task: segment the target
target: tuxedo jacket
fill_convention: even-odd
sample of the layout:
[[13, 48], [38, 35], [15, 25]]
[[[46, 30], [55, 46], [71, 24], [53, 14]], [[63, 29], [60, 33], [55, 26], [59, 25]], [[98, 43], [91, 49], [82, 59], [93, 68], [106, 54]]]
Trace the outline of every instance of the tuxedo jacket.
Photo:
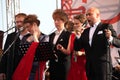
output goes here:
[[51, 41], [49, 42], [53, 44], [53, 51], [54, 53], [57, 57], [57, 61], [53, 59], [50, 60], [50, 66], [49, 70], [50, 68], [50, 75], [51, 73], [50, 77], [52, 77], [49, 79], [54, 80], [66, 80], [67, 75], [69, 67], [70, 67], [70, 55], [68, 54], [69, 55], [65, 54], [59, 50], [56, 49], [56, 45], [59, 44], [61, 44], [66, 50], [69, 42], [70, 35], [71, 33], [65, 30], [63, 30], [58, 39], [55, 45], [54, 46], [53, 42], [55, 35], [55, 33], [50, 34], [49, 40]]
[[59, 50], [56, 49], [56, 45], [59, 44], [60, 44], [66, 49], [67, 49], [69, 41], [69, 38], [71, 33], [65, 30], [63, 30], [58, 39], [55, 45], [54, 46], [53, 42], [55, 35], [55, 33], [52, 33], [49, 38], [50, 42], [50, 44], [51, 42], [53, 46], [53, 50], [54, 50], [56, 55], [58, 56], [58, 60], [61, 61], [62, 60], [63, 62], [63, 60], [67, 61], [64, 59], [67, 59], [67, 56], [69, 56], [63, 53]]
[[[5, 52], [7, 53], [3, 54], [2, 58], [0, 64], [0, 73], [5, 73], [7, 78], [7, 80], [11, 80], [11, 77], [15, 69], [23, 55], [22, 56], [19, 52], [19, 42], [20, 44], [19, 34], [15, 32], [14, 32], [10, 34], [9, 33], [6, 39], [5, 46], [4, 44], [4, 49], [3, 53]], [[16, 40], [12, 46], [8, 49], [8, 48], [12, 43], [15, 39], [16, 37]]]
[[[117, 37], [117, 35], [115, 31], [112, 26], [113, 25], [100, 23], [99, 24], [96, 29], [93, 35], [91, 46], [89, 43], [89, 34], [90, 28], [89, 28], [85, 30], [84, 31], [80, 38], [78, 40], [77, 38], [75, 39], [74, 48], [77, 52], [78, 51], [83, 48], [85, 49], [86, 57], [86, 69], [88, 77], [88, 79], [93, 80], [106, 80], [106, 73], [112, 74], [111, 73], [111, 65], [112, 67], [111, 63], [110, 50], [109, 46], [110, 46], [111, 43], [112, 44], [117, 47], [120, 47], [120, 41]], [[108, 41], [106, 37], [105, 36], [105, 32], [104, 30], [106, 29], [110, 29], [112, 33], [113, 41], [110, 43]], [[89, 77], [91, 77], [91, 76], [95, 78], [91, 78], [91, 79]], [[95, 76], [99, 76], [99, 78], [99, 79], [98, 78], [98, 77], [94, 77]], [[105, 70], [107, 69], [108, 71]]]

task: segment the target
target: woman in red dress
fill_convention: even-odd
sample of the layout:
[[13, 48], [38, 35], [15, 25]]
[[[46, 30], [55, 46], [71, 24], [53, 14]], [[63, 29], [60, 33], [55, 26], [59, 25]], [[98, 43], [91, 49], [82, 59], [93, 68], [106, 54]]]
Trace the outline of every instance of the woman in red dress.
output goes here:
[[81, 15], [77, 15], [75, 16], [73, 22], [74, 20], [73, 24], [74, 22], [73, 30], [71, 36], [71, 48], [72, 52], [71, 63], [71, 67], [68, 75], [68, 79], [66, 80], [87, 80], [86, 71], [85, 66], [86, 62], [86, 58], [85, 54], [84, 49], [76, 52], [74, 52], [74, 47], [73, 49], [74, 45], [74, 40], [76, 37], [80, 37], [82, 32], [83, 32], [85, 28], [81, 26], [85, 23], [86, 19], [86, 18], [84, 14], [79, 14]]

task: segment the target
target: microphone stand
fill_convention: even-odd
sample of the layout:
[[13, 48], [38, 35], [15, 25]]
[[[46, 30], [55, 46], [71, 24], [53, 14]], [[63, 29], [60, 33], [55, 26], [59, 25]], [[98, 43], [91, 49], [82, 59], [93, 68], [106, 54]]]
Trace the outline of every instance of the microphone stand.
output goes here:
[[[110, 61], [109, 63], [110, 59], [110, 56], [111, 58], [110, 53], [110, 42], [108, 40], [107, 45], [107, 52], [106, 56], [107, 54], [106, 58], [107, 62], [106, 63], [106, 80], [110, 80], [108, 79], [112, 77], [109, 77], [112, 76], [112, 73], [108, 73], [109, 70], [108, 69], [109, 67], [112, 71], [112, 68], [110, 66]], [[109, 75], [110, 76], [108, 76], [108, 75]]]
[[19, 31], [16, 35], [14, 40], [4, 52], [3, 54], [6, 54], [7, 50], [8, 52], [9, 50], [13, 45], [18, 38], [20, 34], [20, 33]]
[[15, 26], [11, 28], [10, 28], [3, 33], [6, 33], [14, 28], [17, 28]]
[[[11, 80], [12, 72], [13, 74], [14, 62], [14, 55], [15, 51], [14, 53], [15, 47], [15, 43], [18, 38], [20, 34], [20, 30], [16, 35], [14, 39], [7, 49], [2, 53], [5, 54], [8, 52], [7, 61], [7, 67], [6, 76], [6, 80]], [[11, 54], [9, 50], [10, 50], [11, 47], [12, 49], [11, 53], [12, 52]], [[11, 66], [10, 67], [10, 65], [11, 65]]]
[[15, 27], [15, 26], [11, 28], [10, 28], [7, 30], [6, 31], [2, 31], [2, 34], [1, 32], [0, 36], [4, 34], [5, 33], [6, 33], [11, 30], [17, 27]]
[[[109, 41], [107, 42], [107, 55], [106, 58], [107, 58], [107, 63], [106, 63], [106, 72], [107, 72], [107, 74], [106, 74], [106, 80], [109, 80], [109, 79], [112, 80], [113, 77], [115, 80], [120, 80], [115, 76], [112, 73], [113, 73], [112, 68], [111, 66], [112, 64], [109, 61], [111, 61], [110, 57], [111, 58], [111, 55], [110, 55], [111, 54], [111, 51], [110, 51], [110, 45], [111, 43]], [[108, 73], [108, 69], [107, 68], [109, 67], [111, 69], [112, 73]], [[109, 66], [107, 65], [107, 63], [109, 63]], [[109, 76], [107, 76], [108, 74]], [[111, 76], [111, 77], [110, 77]], [[111, 78], [111, 79], [110, 79]]]

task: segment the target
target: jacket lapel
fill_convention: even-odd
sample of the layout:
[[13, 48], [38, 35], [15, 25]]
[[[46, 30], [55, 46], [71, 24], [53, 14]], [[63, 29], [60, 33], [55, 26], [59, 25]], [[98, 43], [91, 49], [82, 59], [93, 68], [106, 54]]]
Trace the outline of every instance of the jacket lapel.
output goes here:
[[64, 36], [65, 30], [63, 30], [58, 39], [56, 43], [57, 44], [61, 41], [63, 37], [62, 38], [63, 34]]
[[100, 30], [101, 30], [102, 26], [101, 25], [103, 24], [99, 23], [93, 35], [92, 42], [91, 46], [92, 46], [95, 39], [95, 38]]
[[87, 43], [89, 46], [90, 48], [89, 39], [89, 35], [88, 37], [90, 29], [89, 27], [87, 30], [86, 28], [85, 40], [86, 38]]
[[50, 41], [52, 44], [55, 36], [55, 32], [51, 34], [50, 37]]

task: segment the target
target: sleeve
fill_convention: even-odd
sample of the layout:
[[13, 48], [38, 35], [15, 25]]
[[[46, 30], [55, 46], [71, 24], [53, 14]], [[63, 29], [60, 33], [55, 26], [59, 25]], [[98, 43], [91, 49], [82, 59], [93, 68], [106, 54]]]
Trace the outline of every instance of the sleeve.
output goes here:
[[117, 36], [117, 34], [115, 30], [114, 30], [112, 25], [110, 24], [108, 25], [110, 30], [111, 30], [113, 39], [112, 41], [112, 45], [118, 48], [120, 48], [120, 40]]
[[[7, 53], [3, 54], [5, 53], [3, 53], [1, 58], [0, 65], [0, 73], [6, 73], [7, 65]], [[9, 34], [6, 39], [6, 42], [5, 43], [3, 52], [8, 48], [9, 44], [10, 44], [9, 41], [10, 37], [9, 39]]]

